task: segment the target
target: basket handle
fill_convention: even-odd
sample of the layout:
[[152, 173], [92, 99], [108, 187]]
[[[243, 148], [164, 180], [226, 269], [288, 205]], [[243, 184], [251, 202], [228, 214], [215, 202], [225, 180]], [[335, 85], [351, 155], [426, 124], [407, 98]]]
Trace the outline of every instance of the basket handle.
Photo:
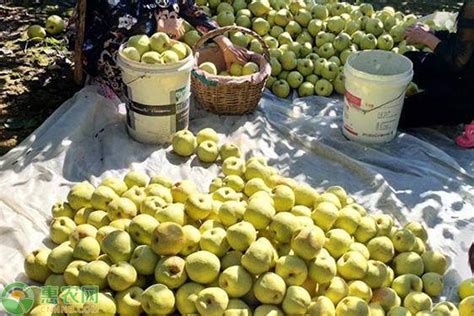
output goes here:
[[257, 39], [262, 46], [263, 50], [263, 55], [265, 59], [269, 62], [270, 58], [268, 47], [262, 37], [255, 32], [249, 29], [239, 26], [233, 25], [231, 26], [227, 26], [218, 28], [211, 31], [205, 34], [197, 41], [193, 47], [193, 51], [194, 53], [209, 40], [224, 34], [231, 31], [239, 31], [245, 34], [250, 35]]

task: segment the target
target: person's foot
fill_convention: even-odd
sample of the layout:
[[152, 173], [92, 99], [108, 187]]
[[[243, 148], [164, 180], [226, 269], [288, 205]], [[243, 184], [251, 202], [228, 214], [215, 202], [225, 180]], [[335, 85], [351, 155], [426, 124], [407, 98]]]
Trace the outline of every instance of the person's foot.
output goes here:
[[456, 141], [457, 145], [463, 148], [474, 148], [474, 123], [470, 123], [472, 124], [466, 124], [464, 128], [464, 133], [456, 138]]

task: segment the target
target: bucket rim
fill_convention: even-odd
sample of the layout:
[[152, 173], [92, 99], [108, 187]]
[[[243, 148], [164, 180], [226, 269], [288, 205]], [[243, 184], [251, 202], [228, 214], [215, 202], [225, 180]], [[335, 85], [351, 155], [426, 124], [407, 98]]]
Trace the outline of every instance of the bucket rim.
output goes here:
[[[345, 74], [348, 71], [354, 76], [367, 80], [387, 82], [402, 81], [411, 81], [413, 74], [413, 64], [411, 60], [405, 56], [394, 52], [379, 50], [366, 50], [352, 53], [349, 57], [347, 61], [344, 66], [344, 70]], [[379, 54], [383, 54], [395, 56], [408, 63], [409, 67], [409, 70], [398, 74], [390, 75], [377, 75], [362, 71], [357, 69], [351, 65], [351, 61], [363, 54], [365, 55], [375, 53]]]
[[188, 53], [187, 57], [175, 63], [169, 64], [147, 64], [127, 59], [122, 54], [123, 49], [127, 47], [127, 42], [120, 45], [117, 55], [116, 61], [118, 66], [122, 68], [127, 68], [127, 70], [132, 70], [138, 72], [157, 73], [167, 73], [170, 71], [180, 71], [184, 70], [191, 69], [194, 63], [194, 59], [193, 52], [187, 44], [183, 43], [185, 46]]

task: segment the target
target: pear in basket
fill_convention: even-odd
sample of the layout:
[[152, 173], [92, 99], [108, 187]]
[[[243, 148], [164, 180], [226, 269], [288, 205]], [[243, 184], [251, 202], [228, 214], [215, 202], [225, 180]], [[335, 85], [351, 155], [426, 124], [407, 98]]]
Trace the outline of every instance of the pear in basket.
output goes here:
[[142, 55], [141, 60], [142, 63], [151, 64], [163, 64], [164, 62], [163, 58], [162, 57], [158, 52], [154, 51], [148, 51], [150, 52], [146, 52]]
[[127, 47], [132, 47], [139, 51], [141, 57], [145, 52], [146, 52], [150, 50], [150, 40], [148, 36], [146, 35], [137, 35], [130, 37], [127, 43]]
[[123, 49], [122, 54], [125, 57], [130, 60], [140, 62], [141, 58], [140, 52], [134, 47], [127, 47]]
[[242, 74], [242, 72], [243, 66], [237, 63], [233, 63], [230, 68], [229, 71], [230, 75], [233, 76], [241, 76]]
[[180, 59], [177, 53], [171, 50], [165, 50], [161, 55], [162, 59], [165, 64], [175, 63], [179, 61]]
[[180, 42], [177, 42], [173, 44], [172, 45], [170, 49], [170, 50], [177, 54], [177, 55], [179, 59], [180, 60], [184, 59], [187, 55], [187, 49], [186, 45]]
[[259, 71], [259, 67], [256, 63], [252, 62], [247, 62], [242, 68], [242, 75], [250, 75], [258, 72]]
[[211, 62], [204, 62], [199, 66], [199, 70], [200, 69], [208, 73], [213, 75], [217, 75], [217, 69], [215, 65]]

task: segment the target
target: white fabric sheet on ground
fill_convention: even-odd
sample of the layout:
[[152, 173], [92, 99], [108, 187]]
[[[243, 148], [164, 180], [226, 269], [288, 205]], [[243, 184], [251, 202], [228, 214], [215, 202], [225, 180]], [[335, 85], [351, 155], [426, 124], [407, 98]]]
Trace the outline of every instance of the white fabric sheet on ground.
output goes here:
[[[284, 102], [267, 93], [259, 109], [255, 114], [238, 117], [220, 117], [193, 108], [190, 129], [196, 131], [205, 127], [212, 127], [220, 133], [223, 141], [232, 141], [241, 146], [247, 155], [263, 155], [269, 158], [269, 163], [286, 175], [308, 183], [317, 188], [323, 188], [332, 185], [341, 185], [372, 213], [379, 212], [390, 214], [401, 223], [411, 220], [422, 222], [429, 228], [430, 246], [445, 253], [453, 260], [446, 284], [452, 285], [445, 295], [452, 298], [454, 294], [453, 286], [463, 277], [468, 277], [467, 250], [474, 237], [474, 150], [460, 150], [453, 144], [453, 136], [434, 129], [420, 129], [400, 134], [389, 144], [366, 146], [346, 140], [340, 132], [342, 108], [340, 101], [318, 97], [312, 97]], [[64, 200], [71, 184], [87, 179], [96, 185], [107, 175], [123, 176], [129, 168], [144, 171], [149, 174], [163, 173], [175, 180], [191, 178], [205, 191], [219, 169], [217, 165], [203, 166], [197, 158], [182, 159], [169, 152], [170, 148], [141, 144], [129, 138], [126, 131], [124, 109], [97, 94], [94, 85], [85, 88], [64, 104], [22, 144], [0, 159], [0, 252], [2, 260], [0, 271], [0, 283], [4, 285], [14, 280], [26, 280], [23, 270], [23, 257], [36, 248], [51, 244], [47, 240], [51, 205], [58, 200]]]

